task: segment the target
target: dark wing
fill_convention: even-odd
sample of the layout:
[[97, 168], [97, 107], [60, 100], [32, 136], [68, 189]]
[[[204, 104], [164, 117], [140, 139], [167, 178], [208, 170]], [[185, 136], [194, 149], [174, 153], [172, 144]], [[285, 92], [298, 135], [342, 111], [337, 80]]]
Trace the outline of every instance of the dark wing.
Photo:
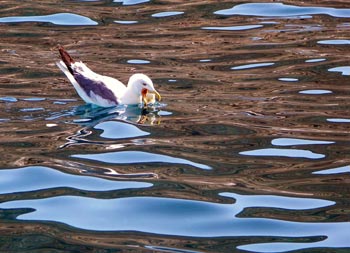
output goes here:
[[90, 70], [86, 65], [81, 62], [75, 62], [65, 49], [61, 46], [59, 46], [58, 49], [61, 57], [68, 70], [72, 75], [76, 81], [79, 85], [81, 90], [85, 92], [85, 94], [89, 97], [91, 101], [98, 105], [101, 105], [101, 103], [105, 103], [105, 101], [101, 101], [100, 97], [101, 98], [108, 101], [108, 104], [118, 104], [118, 100], [116, 96], [105, 84], [101, 78], [99, 78], [99, 75]]
[[88, 96], [92, 98], [93, 100], [94, 96], [98, 96], [115, 104], [119, 104], [117, 98], [113, 92], [101, 81], [92, 79], [84, 75], [84, 72], [80, 73], [78, 68], [74, 68], [73, 71], [73, 75], [75, 79]]

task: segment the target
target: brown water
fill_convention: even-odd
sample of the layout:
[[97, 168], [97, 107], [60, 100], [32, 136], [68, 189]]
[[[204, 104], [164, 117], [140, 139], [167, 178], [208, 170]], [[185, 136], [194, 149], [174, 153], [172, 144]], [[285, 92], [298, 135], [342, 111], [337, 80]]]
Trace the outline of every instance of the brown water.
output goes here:
[[[349, 155], [350, 103], [349, 74], [350, 4], [346, 1], [263, 1], [163, 1], [45, 1], [36, 4], [31, 1], [1, 1], [0, 6], [0, 51], [0, 151], [0, 248], [1, 252], [281, 252], [296, 250], [300, 252], [346, 252], [350, 249], [349, 235], [350, 159]], [[136, 106], [103, 109], [86, 106], [54, 63], [58, 60], [57, 44], [63, 45], [75, 59], [82, 60], [96, 72], [115, 77], [126, 83], [131, 73], [142, 72], [150, 76], [164, 99], [161, 103], [144, 111]]]

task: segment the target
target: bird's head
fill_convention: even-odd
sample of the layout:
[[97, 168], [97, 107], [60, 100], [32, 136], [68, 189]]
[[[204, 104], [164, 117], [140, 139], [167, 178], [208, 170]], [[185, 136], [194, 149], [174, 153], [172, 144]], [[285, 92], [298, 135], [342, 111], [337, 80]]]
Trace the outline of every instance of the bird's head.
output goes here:
[[152, 103], [155, 101], [155, 97], [157, 97], [158, 101], [161, 101], [161, 97], [154, 87], [152, 80], [146, 75], [142, 74], [135, 74], [130, 77], [128, 84], [128, 86], [131, 86], [134, 91], [135, 91], [137, 95], [142, 97], [142, 101], [146, 106], [148, 103]]

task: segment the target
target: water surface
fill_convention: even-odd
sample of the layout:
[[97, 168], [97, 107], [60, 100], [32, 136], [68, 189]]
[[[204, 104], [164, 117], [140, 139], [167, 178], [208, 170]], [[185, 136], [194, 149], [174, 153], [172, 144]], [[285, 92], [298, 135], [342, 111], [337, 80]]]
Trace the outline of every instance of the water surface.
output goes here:
[[[154, 1], [144, 0], [102, 1], [43, 1], [39, 3], [2, 1], [0, 19], [1, 39], [0, 94], [0, 218], [1, 252], [96, 252], [349, 252], [349, 182], [350, 178], [349, 135], [349, 47], [350, 7], [347, 1], [255, 1]], [[164, 100], [152, 107], [120, 106], [113, 108], [98, 108], [84, 103], [54, 63], [58, 59], [57, 44], [63, 45], [76, 60], [82, 60], [98, 73], [116, 77], [126, 83], [131, 73], [142, 72], [151, 77]]]

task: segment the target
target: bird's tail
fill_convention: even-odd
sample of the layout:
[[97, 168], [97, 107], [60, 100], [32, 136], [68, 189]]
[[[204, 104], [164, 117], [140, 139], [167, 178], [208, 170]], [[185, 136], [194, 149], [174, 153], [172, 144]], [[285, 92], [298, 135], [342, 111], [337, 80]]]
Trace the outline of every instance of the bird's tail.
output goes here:
[[59, 45], [58, 48], [59, 52], [61, 56], [62, 60], [66, 66], [69, 72], [73, 75], [73, 70], [71, 66], [72, 63], [76, 63], [75, 62], [73, 59], [63, 47]]

